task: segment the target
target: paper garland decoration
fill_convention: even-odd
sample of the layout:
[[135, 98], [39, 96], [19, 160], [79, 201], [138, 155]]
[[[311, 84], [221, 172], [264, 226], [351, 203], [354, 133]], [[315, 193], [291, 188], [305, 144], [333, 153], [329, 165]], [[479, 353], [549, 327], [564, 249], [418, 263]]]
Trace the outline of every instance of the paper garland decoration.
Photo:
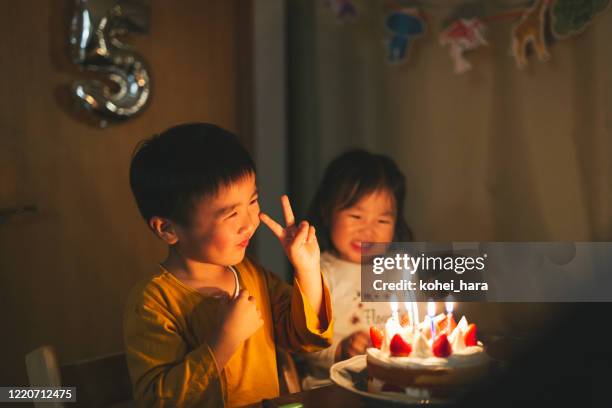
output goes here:
[[560, 39], [565, 38], [580, 33], [592, 22], [595, 17], [609, 9], [611, 3], [610, 0], [556, 0], [551, 8], [552, 24], [552, 31], [555, 36]]
[[465, 51], [473, 50], [483, 45], [488, 45], [484, 35], [485, 28], [484, 24], [480, 19], [474, 18], [467, 19], [462, 18], [453, 22], [443, 31], [439, 34], [439, 41], [442, 46], [449, 45], [450, 51], [450, 55], [454, 63], [454, 72], [458, 74], [466, 72], [472, 68], [471, 64], [464, 56]]
[[[472, 65], [465, 57], [465, 53], [488, 43], [485, 37], [485, 28], [488, 24], [503, 20], [519, 19], [511, 29], [511, 51], [519, 70], [528, 64], [528, 49], [532, 48], [540, 61], [546, 61], [550, 59], [546, 40], [561, 39], [583, 32], [596, 17], [612, 8], [612, 0], [532, 0], [517, 6], [521, 8], [486, 16], [483, 9], [491, 3], [474, 0], [455, 7], [455, 12], [447, 16], [449, 23], [439, 34], [439, 41], [442, 46], [449, 46], [449, 52], [454, 64], [454, 73], [463, 73], [470, 70]], [[415, 8], [402, 7], [402, 2], [417, 3], [419, 8], [426, 7], [426, 1], [408, 0], [383, 0], [389, 11], [384, 21], [387, 34], [387, 59], [390, 64], [401, 64], [407, 60], [414, 40], [426, 32], [427, 13]], [[352, 0], [324, 0], [339, 20], [354, 20], [358, 14], [356, 8]], [[441, 4], [435, 4], [431, 7], [438, 8]]]
[[531, 43], [540, 61], [546, 61], [550, 59], [550, 54], [548, 53], [545, 36], [546, 13], [547, 13], [550, 0], [536, 0], [535, 4], [524, 12], [518, 23], [512, 28], [512, 52], [518, 68], [521, 69], [527, 65], [527, 46]]
[[351, 0], [327, 0], [328, 5], [337, 19], [341, 21], [346, 21], [355, 20], [357, 16], [357, 12], [355, 6]]
[[425, 31], [425, 23], [416, 9], [402, 9], [393, 11], [385, 18], [385, 26], [390, 36], [387, 43], [388, 50], [387, 59], [390, 64], [401, 64], [406, 60], [410, 50], [411, 45], [414, 39], [422, 35]]

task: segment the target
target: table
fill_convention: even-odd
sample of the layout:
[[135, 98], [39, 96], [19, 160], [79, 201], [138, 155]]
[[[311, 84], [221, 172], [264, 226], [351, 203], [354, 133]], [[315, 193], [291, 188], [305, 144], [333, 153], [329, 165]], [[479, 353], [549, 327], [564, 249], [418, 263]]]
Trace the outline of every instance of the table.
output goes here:
[[327, 408], [348, 407], [352, 408], [375, 407], [396, 407], [400, 404], [389, 403], [363, 397], [342, 388], [334, 384], [322, 387], [307, 391], [284, 395], [274, 399], [247, 406], [250, 408], [272, 408], [291, 403], [299, 402], [303, 404], [304, 408]]
[[[307, 391], [284, 395], [274, 399], [268, 400], [264, 403], [258, 403], [247, 406], [250, 408], [269, 408], [278, 407], [287, 404], [299, 402], [306, 408], [348, 407], [352, 408], [375, 407], [407, 407], [400, 403], [383, 401], [360, 396], [336, 385], [331, 385]], [[488, 354], [500, 362], [510, 360], [521, 351], [525, 349], [529, 343], [524, 339], [502, 336], [485, 335], [483, 332], [482, 337], [486, 337], [486, 343], [489, 345], [487, 349]]]

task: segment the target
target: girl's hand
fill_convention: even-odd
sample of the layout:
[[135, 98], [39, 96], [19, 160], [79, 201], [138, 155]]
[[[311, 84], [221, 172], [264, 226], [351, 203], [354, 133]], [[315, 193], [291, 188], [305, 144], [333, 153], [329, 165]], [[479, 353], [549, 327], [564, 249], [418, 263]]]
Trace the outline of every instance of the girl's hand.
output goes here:
[[269, 227], [279, 240], [289, 260], [298, 274], [303, 273], [319, 273], [320, 251], [316, 237], [315, 228], [306, 221], [302, 221], [299, 225], [295, 225], [295, 218], [288, 197], [283, 194], [281, 201], [285, 222], [284, 228], [266, 214], [262, 212], [260, 216], [261, 221]]
[[364, 331], [355, 331], [350, 335], [346, 337], [341, 341], [336, 350], [335, 360], [340, 361], [345, 360], [354, 356], [364, 354], [366, 350], [370, 345], [370, 337], [368, 333]]

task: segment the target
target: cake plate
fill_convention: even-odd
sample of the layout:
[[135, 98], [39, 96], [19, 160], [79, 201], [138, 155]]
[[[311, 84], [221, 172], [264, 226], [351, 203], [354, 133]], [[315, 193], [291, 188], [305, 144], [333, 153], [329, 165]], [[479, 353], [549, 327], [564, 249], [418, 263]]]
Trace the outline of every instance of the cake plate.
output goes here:
[[433, 406], [443, 406], [449, 404], [450, 400], [417, 397], [405, 394], [395, 393], [374, 393], [368, 391], [367, 382], [366, 355], [360, 355], [334, 364], [330, 369], [330, 377], [333, 382], [339, 386], [349, 391], [364, 397], [395, 404], [400, 404], [406, 406], [420, 406], [424, 405]]

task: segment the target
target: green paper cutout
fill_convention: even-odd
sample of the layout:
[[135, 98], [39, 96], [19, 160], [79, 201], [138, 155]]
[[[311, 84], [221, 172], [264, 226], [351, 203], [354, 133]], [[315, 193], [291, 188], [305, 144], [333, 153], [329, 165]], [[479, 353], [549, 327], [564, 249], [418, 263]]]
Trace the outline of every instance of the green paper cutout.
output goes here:
[[561, 38], [577, 34], [584, 30], [593, 19], [598, 15], [606, 11], [610, 5], [610, 0], [555, 0], [551, 10], [553, 20], [552, 29], [556, 37]]

